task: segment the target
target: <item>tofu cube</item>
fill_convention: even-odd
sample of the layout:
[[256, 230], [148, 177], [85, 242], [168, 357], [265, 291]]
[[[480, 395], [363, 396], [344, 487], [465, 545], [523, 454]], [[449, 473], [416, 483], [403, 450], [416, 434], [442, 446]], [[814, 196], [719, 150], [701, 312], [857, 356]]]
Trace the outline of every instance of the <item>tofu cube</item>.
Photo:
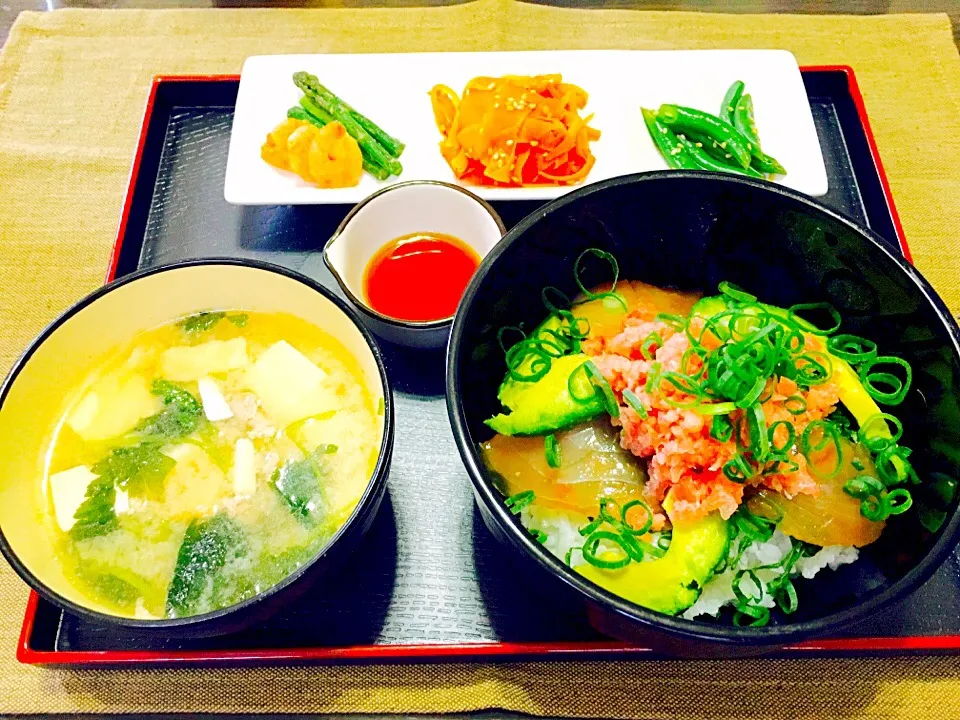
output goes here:
[[213, 340], [193, 346], [179, 346], [170, 348], [164, 351], [160, 360], [161, 372], [164, 378], [174, 381], [196, 381], [203, 377], [216, 373], [226, 372], [244, 367], [248, 364], [246, 341], [243, 337], [225, 341]]
[[334, 390], [324, 385], [327, 373], [286, 341], [280, 341], [269, 347], [247, 370], [245, 375], [247, 387], [256, 394], [265, 412], [278, 426], [283, 427], [302, 419], [318, 415], [336, 407], [336, 396]]
[[69, 531], [75, 523], [74, 515], [84, 500], [88, 485], [99, 476], [91, 472], [89, 466], [78, 466], [49, 476], [50, 492], [53, 500], [56, 520], [61, 529], [65, 532]]

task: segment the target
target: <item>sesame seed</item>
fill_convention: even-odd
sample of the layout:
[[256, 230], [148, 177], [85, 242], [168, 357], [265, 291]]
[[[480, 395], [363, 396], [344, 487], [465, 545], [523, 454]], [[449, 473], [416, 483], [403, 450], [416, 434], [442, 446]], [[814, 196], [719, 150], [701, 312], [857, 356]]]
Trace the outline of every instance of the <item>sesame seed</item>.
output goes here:
[[508, 146], [512, 146], [514, 144], [514, 140], [510, 139], [506, 141], [506, 145]]
[[728, 142], [724, 141], [720, 143], [720, 147], [724, 149], [726, 149], [727, 145], [727, 143]]
[[500, 107], [500, 103], [496, 102], [498, 103], [494, 103], [494, 107], [495, 109], [499, 109]]
[[536, 147], [539, 145], [538, 141], [534, 140], [533, 139], [530, 143], [531, 147]]
[[696, 147], [700, 148], [704, 147], [703, 146], [701, 142], [696, 142], [695, 145]]

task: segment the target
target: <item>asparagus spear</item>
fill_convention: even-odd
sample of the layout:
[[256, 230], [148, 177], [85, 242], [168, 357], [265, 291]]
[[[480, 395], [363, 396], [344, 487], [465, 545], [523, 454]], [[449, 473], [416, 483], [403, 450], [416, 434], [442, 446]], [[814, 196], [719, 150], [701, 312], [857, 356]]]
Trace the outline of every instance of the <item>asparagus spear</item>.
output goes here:
[[404, 143], [390, 135], [374, 122], [348, 104], [319, 82], [315, 76], [309, 76], [316, 93], [332, 103], [338, 103], [349, 112], [351, 116], [362, 127], [383, 147], [395, 158], [399, 158], [405, 147]]
[[305, 94], [312, 101], [343, 125], [347, 132], [355, 138], [362, 149], [366, 149], [371, 157], [375, 162], [388, 170], [391, 174], [398, 175], [402, 172], [402, 165], [361, 126], [351, 114], [351, 110], [337, 98], [320, 93], [317, 89], [319, 85], [317, 78], [305, 72], [298, 72], [293, 75], [294, 82]]
[[[317, 110], [329, 119], [322, 119], [321, 116], [312, 114], [302, 107], [294, 106], [287, 111], [287, 117], [294, 119], [312, 123], [318, 127], [322, 127], [334, 120], [318, 107]], [[374, 163], [361, 146], [361, 152], [363, 156], [363, 169], [379, 180], [384, 180], [388, 178], [390, 174], [387, 170]]]

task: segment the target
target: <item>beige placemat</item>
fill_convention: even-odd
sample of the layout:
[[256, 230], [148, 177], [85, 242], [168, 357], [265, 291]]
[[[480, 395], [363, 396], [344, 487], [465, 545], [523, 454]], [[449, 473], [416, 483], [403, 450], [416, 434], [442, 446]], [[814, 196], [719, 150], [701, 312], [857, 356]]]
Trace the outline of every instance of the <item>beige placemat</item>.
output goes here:
[[[31, 337], [56, 313], [102, 281], [115, 232], [149, 83], [155, 74], [237, 73], [245, 56], [258, 53], [575, 48], [788, 48], [804, 63], [854, 65], [915, 260], [957, 313], [960, 309], [960, 68], [947, 17], [918, 15], [875, 17], [755, 16], [556, 9], [497, 0], [436, 9], [144, 11], [67, 11], [21, 15], [0, 59], [0, 371], [4, 371]], [[571, 663], [191, 670], [59, 671], [17, 665], [13, 655], [27, 592], [5, 564], [0, 571], [0, 712], [448, 712], [497, 707], [537, 714], [657, 718], [825, 718], [829, 717], [922, 718], [960, 717], [960, 658], [697, 662]]]

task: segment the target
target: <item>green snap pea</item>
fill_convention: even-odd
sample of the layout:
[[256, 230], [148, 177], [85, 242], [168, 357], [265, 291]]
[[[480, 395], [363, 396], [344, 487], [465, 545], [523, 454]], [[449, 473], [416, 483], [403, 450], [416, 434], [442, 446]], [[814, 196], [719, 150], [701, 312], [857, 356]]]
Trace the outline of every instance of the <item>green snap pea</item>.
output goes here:
[[739, 130], [714, 115], [691, 108], [669, 104], [662, 104], [657, 113], [657, 120], [676, 132], [705, 137], [716, 141], [735, 158], [744, 169], [750, 166], [753, 145]]
[[747, 93], [741, 96], [734, 108], [733, 117], [733, 124], [748, 140], [753, 146], [759, 148], [760, 144], [759, 136], [754, 117], [754, 108], [751, 95]]
[[641, 108], [641, 113], [648, 131], [655, 145], [669, 167], [676, 169], [701, 169], [700, 165], [691, 158], [688, 151], [679, 140], [674, 132], [658, 121], [656, 114], [652, 109]]
[[761, 149], [758, 131], [755, 123], [753, 102], [751, 96], [748, 92], [740, 97], [734, 109], [733, 118], [733, 125], [752, 143], [752, 159], [751, 164], [758, 170], [764, 173], [786, 175], [786, 169], [774, 158], [764, 153]]
[[[718, 172], [739, 173], [753, 177], [762, 178], [762, 174], [751, 167], [744, 168], [729, 157], [725, 159], [718, 158], [707, 151], [707, 144], [699, 139], [687, 138], [683, 133], [677, 136], [686, 150], [701, 169]], [[723, 153], [723, 148], [716, 147]]]
[[719, 114], [720, 119], [730, 124], [734, 124], [734, 113], [745, 88], [743, 81], [737, 80], [728, 89], [723, 99]]

